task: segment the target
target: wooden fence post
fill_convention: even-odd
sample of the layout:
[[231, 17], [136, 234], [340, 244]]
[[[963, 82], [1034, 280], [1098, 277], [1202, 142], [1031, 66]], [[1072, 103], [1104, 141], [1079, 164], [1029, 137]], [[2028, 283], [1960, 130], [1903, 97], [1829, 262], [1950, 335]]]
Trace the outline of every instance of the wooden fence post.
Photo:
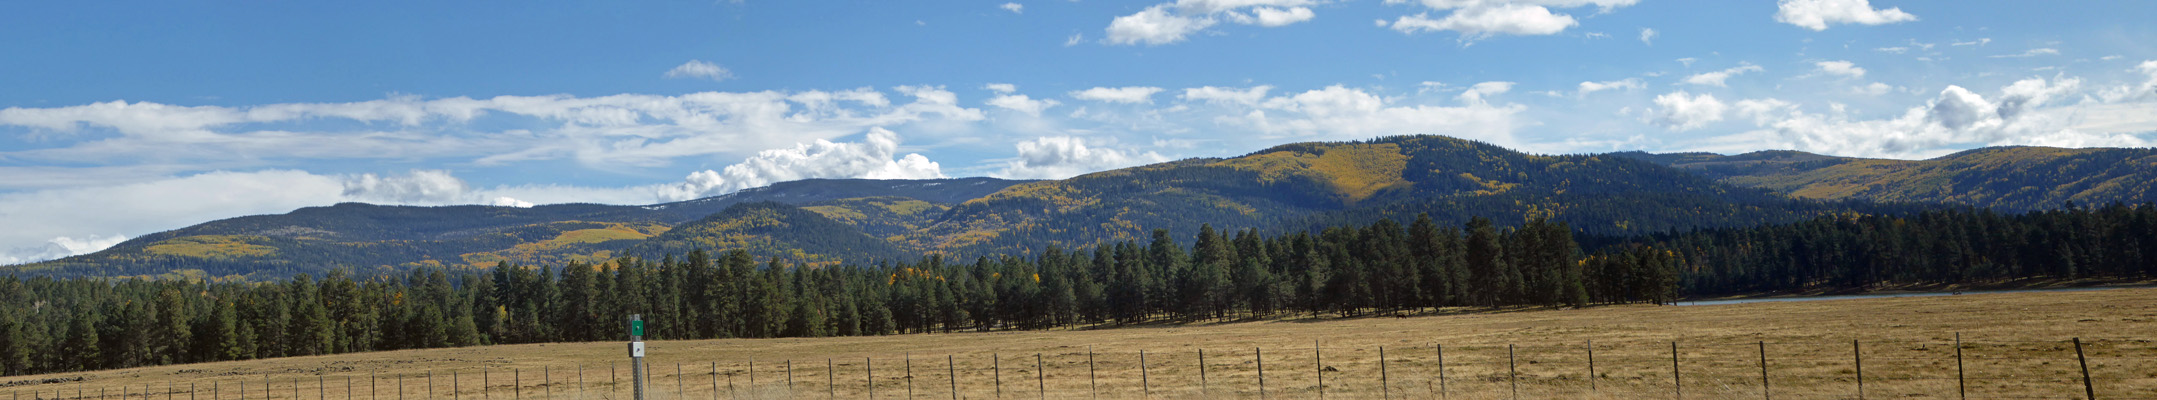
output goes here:
[[833, 362], [831, 358], [827, 358], [827, 400], [835, 400], [835, 370]]

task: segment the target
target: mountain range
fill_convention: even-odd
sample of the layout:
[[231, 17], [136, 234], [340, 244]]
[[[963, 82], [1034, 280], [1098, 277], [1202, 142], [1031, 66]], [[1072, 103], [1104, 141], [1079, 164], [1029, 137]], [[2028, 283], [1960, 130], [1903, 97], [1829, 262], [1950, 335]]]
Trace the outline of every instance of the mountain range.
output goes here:
[[1847, 158], [1788, 151], [1769, 151], [1726, 156], [1706, 153], [1535, 155], [1474, 141], [1438, 136], [1396, 136], [1366, 141], [1288, 144], [1230, 158], [1195, 158], [1087, 174], [1066, 179], [1030, 181], [981, 178], [926, 180], [817, 179], [781, 183], [709, 198], [644, 206], [569, 204], [522, 208], [479, 206], [417, 207], [349, 203], [221, 220], [135, 238], [94, 254], [0, 268], [0, 273], [60, 276], [134, 276], [264, 280], [334, 269], [474, 268], [506, 263], [525, 265], [599, 264], [624, 256], [656, 258], [697, 250], [746, 249], [760, 258], [810, 265], [875, 262], [936, 254], [959, 257], [1040, 252], [1049, 246], [1081, 248], [1107, 242], [1142, 240], [1157, 228], [1188, 239], [1206, 224], [1222, 229], [1281, 233], [1428, 215], [1454, 225], [1478, 216], [1514, 224], [1528, 216], [1548, 216], [1586, 235], [1618, 236], [1781, 223], [1826, 215], [1896, 213], [1936, 207], [1973, 207], [2025, 212], [2081, 203], [2150, 202], [2157, 152], [2147, 149], [1986, 148], [1918, 161]]

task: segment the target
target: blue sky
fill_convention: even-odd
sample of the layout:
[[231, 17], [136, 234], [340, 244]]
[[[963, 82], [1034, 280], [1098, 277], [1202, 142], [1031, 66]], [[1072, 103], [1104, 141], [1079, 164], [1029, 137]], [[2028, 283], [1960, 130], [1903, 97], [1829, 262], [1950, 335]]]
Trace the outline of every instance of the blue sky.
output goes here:
[[2148, 146], [2157, 138], [2157, 31], [2155, 1], [1218, 0], [938, 2], [741, 0], [682, 2], [293, 2], [241, 4], [184, 1], [6, 2], [0, 8], [0, 146], [0, 264], [90, 252], [131, 237], [215, 219], [351, 201], [413, 205], [598, 203], [645, 204], [714, 195], [779, 181], [821, 177], [921, 178], [976, 176], [1050, 178], [1179, 158], [1233, 156], [1283, 143], [1426, 133], [1478, 139], [1537, 153], [1799, 150], [1848, 156], [1922, 158], [1991, 145]]

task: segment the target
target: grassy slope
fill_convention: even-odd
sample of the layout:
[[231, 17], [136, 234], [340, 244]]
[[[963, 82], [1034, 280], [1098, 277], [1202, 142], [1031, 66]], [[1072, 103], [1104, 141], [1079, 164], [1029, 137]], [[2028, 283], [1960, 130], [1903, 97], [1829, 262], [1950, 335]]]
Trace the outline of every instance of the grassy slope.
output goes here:
[[[1197, 398], [1196, 350], [1205, 348], [1212, 397], [1256, 397], [1252, 348], [1264, 347], [1268, 393], [1275, 398], [1314, 398], [1313, 340], [1323, 341], [1328, 398], [1378, 398], [1377, 347], [1385, 345], [1393, 396], [1433, 397], [1437, 344], [1444, 344], [1452, 398], [1507, 398], [1505, 345], [1515, 343], [1523, 398], [1666, 398], [1669, 394], [1669, 342], [1681, 341], [1687, 398], [1758, 398], [1757, 342], [1767, 341], [1776, 397], [1849, 396], [1853, 388], [1850, 340], [1863, 341], [1868, 396], [1953, 398], [1953, 338], [1958, 331], [1966, 344], [1972, 396], [2056, 396], [2080, 392], [2069, 337], [2085, 339], [2103, 396], [2146, 397], [2157, 392], [2157, 346], [2147, 341], [2157, 329], [2157, 288], [2077, 292], [2045, 292], [1704, 306], [1629, 306], [1345, 320], [1292, 320], [1075, 331], [973, 333], [803, 339], [668, 341], [650, 344], [653, 389], [665, 399], [675, 398], [677, 362], [690, 398], [711, 398], [713, 386], [750, 393], [747, 369], [753, 359], [762, 398], [783, 398], [787, 360], [793, 361], [797, 393], [811, 397], [825, 394], [824, 359], [834, 360], [839, 397], [862, 397], [862, 358], [874, 358], [878, 398], [904, 398], [904, 357], [911, 357], [916, 396], [949, 399], [946, 355], [956, 360], [959, 388], [968, 399], [994, 396], [992, 355], [999, 357], [1005, 397], [1036, 398], [1034, 353], [1042, 353], [1051, 399], [1087, 396], [1086, 351], [1093, 348], [1104, 398], [1141, 398], [1138, 350], [1147, 350], [1148, 379], [1158, 398]], [[519, 345], [407, 351], [217, 363], [8, 378], [13, 381], [84, 377], [83, 383], [28, 384], [6, 390], [50, 391], [129, 387], [138, 393], [144, 384], [208, 387], [218, 381], [230, 399], [239, 380], [248, 380], [257, 399], [264, 374], [272, 374], [273, 399], [289, 399], [294, 378], [300, 379], [302, 398], [315, 398], [318, 373], [330, 384], [329, 398], [342, 398], [344, 379], [356, 378], [356, 398], [395, 399], [395, 377], [403, 377], [407, 395], [422, 399], [426, 372], [433, 371], [437, 398], [448, 398], [450, 373], [458, 373], [461, 397], [478, 399], [481, 369], [491, 370], [491, 397], [511, 398], [511, 369], [521, 370], [523, 396], [578, 398], [623, 398], [627, 390], [607, 385], [609, 362], [627, 374], [621, 342]], [[1586, 396], [1584, 343], [1595, 342], [1600, 396]], [[368, 396], [368, 373], [381, 373], [380, 394]], [[577, 397], [576, 371], [584, 367], [586, 397]], [[723, 375], [710, 375], [715, 362]]]
[[1696, 171], [1732, 184], [1769, 189], [1804, 198], [1837, 200], [1850, 199], [1891, 202], [1937, 203], [2017, 210], [2052, 208], [2070, 201], [2086, 204], [2157, 202], [2157, 149], [2068, 149], [2041, 147], [2001, 147], [1972, 150], [1928, 160], [1890, 160], [1845, 158], [1786, 151], [1759, 152], [1730, 156], [1696, 153], [1654, 155], [1630, 152], [1625, 155]]

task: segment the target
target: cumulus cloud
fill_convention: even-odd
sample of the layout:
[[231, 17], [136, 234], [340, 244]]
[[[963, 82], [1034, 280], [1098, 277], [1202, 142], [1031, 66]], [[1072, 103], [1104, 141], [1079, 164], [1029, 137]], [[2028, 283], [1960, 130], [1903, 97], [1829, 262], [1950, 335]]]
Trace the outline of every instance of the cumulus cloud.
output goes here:
[[705, 170], [690, 174], [682, 183], [658, 188], [657, 197], [663, 201], [678, 201], [718, 195], [779, 182], [818, 178], [915, 179], [944, 178], [939, 164], [915, 153], [897, 157], [899, 138], [895, 132], [879, 127], [870, 129], [862, 143], [839, 143], [821, 139], [789, 148], [765, 150], [739, 163], [717, 170]]
[[1683, 90], [1658, 96], [1654, 99], [1654, 103], [1658, 108], [1649, 113], [1649, 123], [1674, 131], [1685, 131], [1700, 128], [1723, 119], [1728, 106], [1723, 102], [1708, 94], [1693, 95]]
[[987, 101], [986, 104], [997, 107], [1015, 111], [1037, 117], [1043, 110], [1062, 104], [1054, 99], [1033, 99], [1026, 95], [1020, 94], [1008, 94], [994, 97]]
[[1821, 61], [1815, 63], [1818, 69], [1818, 72], [1830, 75], [1835, 75], [1853, 78], [1862, 78], [1866, 74], [1866, 70], [1848, 61]]
[[[1839, 111], [1825, 114], [1807, 113], [1790, 107], [1786, 114], [1758, 121], [1761, 130], [1745, 134], [1774, 141], [1771, 146], [1842, 155], [1870, 157], [1921, 158], [1941, 155], [1962, 148], [2005, 145], [2034, 145], [2076, 147], [2101, 146], [2145, 147], [2154, 144], [2136, 131], [2100, 131], [2079, 129], [2079, 123], [2089, 118], [2093, 109], [2082, 105], [2050, 107], [2077, 93], [2082, 82], [2074, 78], [2028, 78], [2008, 85], [1991, 97], [1951, 84], [1925, 105], [1911, 107], [1897, 117], [1881, 119], [1854, 119]], [[2147, 110], [2116, 110], [2144, 114]]]
[[1285, 26], [1313, 19], [1316, 13], [1307, 6], [1316, 4], [1318, 0], [1179, 0], [1172, 3], [1164, 3], [1150, 6], [1137, 13], [1114, 18], [1106, 29], [1107, 42], [1111, 44], [1128, 45], [1142, 44], [1151, 46], [1175, 43], [1185, 40], [1192, 34], [1224, 22], [1267, 27]]
[[[977, 121], [986, 118], [980, 110], [958, 106], [956, 95], [939, 87], [902, 86], [894, 89], [913, 100], [899, 105], [880, 91], [867, 88], [839, 91], [700, 92], [675, 96], [631, 95], [580, 97], [563, 95], [425, 99], [407, 96], [353, 103], [296, 103], [237, 107], [193, 106], [117, 101], [65, 107], [0, 109], [0, 126], [27, 127], [26, 136], [47, 137], [40, 147], [0, 152], [0, 159], [129, 165], [213, 165], [202, 170], [274, 166], [281, 160], [364, 159], [458, 159], [484, 166], [543, 160], [572, 160], [594, 168], [663, 167], [682, 157], [729, 155], [858, 133], [870, 127], [916, 123]], [[296, 131], [264, 128], [284, 124], [313, 124], [325, 121], [330, 128]], [[472, 124], [484, 115], [488, 124]]]
[[1780, 0], [1775, 21], [1818, 31], [1824, 31], [1833, 23], [1852, 23], [1866, 25], [1877, 25], [1913, 21], [1919, 19], [1914, 15], [1904, 12], [1898, 8], [1876, 9], [1869, 4], [1869, 0]]
[[1727, 87], [1726, 80], [1732, 76], [1739, 75], [1750, 72], [1758, 72], [1763, 70], [1763, 68], [1755, 65], [1747, 64], [1742, 64], [1739, 66], [1723, 70], [1703, 73], [1690, 76], [1684, 79], [1684, 82], [1693, 85]]
[[1335, 86], [1267, 98], [1255, 105], [1232, 102], [1208, 103], [1221, 113], [1213, 121], [1227, 128], [1247, 130], [1268, 138], [1291, 140], [1336, 140], [1369, 138], [1373, 136], [1412, 134], [1439, 134], [1483, 140], [1503, 144], [1513, 144], [1512, 133], [1521, 122], [1516, 117], [1527, 108], [1518, 104], [1496, 105], [1489, 102], [1487, 96], [1505, 92], [1512, 84], [1504, 82], [1486, 82], [1474, 86], [1455, 98], [1461, 106], [1446, 106], [1386, 97], [1366, 90]]
[[1000, 178], [1017, 179], [1060, 179], [1096, 171], [1167, 161], [1168, 158], [1153, 152], [1140, 152], [1087, 145], [1083, 139], [1067, 136], [1049, 136], [1018, 143], [1016, 147], [1018, 157], [1007, 162], [1004, 168], [992, 175]]
[[1071, 96], [1078, 99], [1113, 103], [1136, 104], [1152, 104], [1151, 96], [1164, 90], [1158, 87], [1147, 87], [1133, 86], [1116, 88], [1096, 87], [1084, 90], [1071, 92]]
[[1013, 3], [1007, 2], [1000, 6], [1001, 9], [1017, 14], [1022, 14], [1024, 9], [1024, 5], [1017, 3]]
[[1578, 95], [1583, 97], [1596, 92], [1610, 90], [1627, 90], [1640, 89], [1645, 87], [1645, 83], [1639, 78], [1630, 78], [1622, 80], [1597, 82], [1591, 81], [1581, 82], [1578, 86]]
[[1639, 40], [1648, 45], [1653, 45], [1653, 39], [1659, 35], [1657, 31], [1651, 28], [1641, 28], [1639, 36]]
[[453, 176], [447, 170], [416, 170], [404, 176], [381, 176], [371, 173], [362, 174], [345, 180], [343, 193], [345, 197], [369, 202], [395, 204], [440, 204], [461, 201], [470, 189], [466, 182]]
[[1209, 86], [1185, 89], [1181, 97], [1184, 101], [1199, 101], [1215, 103], [1229, 103], [1247, 105], [1257, 105], [1273, 87], [1269, 85], [1261, 85], [1248, 88], [1240, 89]]
[[672, 69], [663, 75], [668, 78], [692, 78], [705, 79], [713, 81], [723, 81], [735, 77], [729, 70], [716, 64], [700, 60], [691, 60]]
[[[1635, 4], [1638, 0], [1386, 0], [1385, 4], [1415, 3], [1431, 11], [1401, 16], [1389, 23], [1381, 24], [1403, 33], [1415, 33], [1441, 31], [1454, 31], [1459, 33], [1464, 43], [1499, 35], [1549, 35], [1559, 33], [1578, 24], [1578, 20], [1570, 15], [1554, 12], [1550, 8], [1578, 8], [1592, 5], [1598, 7], [1600, 13], [1606, 13], [1618, 8]], [[1642, 40], [1647, 43], [1654, 36], [1653, 29], [1643, 29]], [[1430, 12], [1444, 12], [1444, 16], [1433, 18]]]

